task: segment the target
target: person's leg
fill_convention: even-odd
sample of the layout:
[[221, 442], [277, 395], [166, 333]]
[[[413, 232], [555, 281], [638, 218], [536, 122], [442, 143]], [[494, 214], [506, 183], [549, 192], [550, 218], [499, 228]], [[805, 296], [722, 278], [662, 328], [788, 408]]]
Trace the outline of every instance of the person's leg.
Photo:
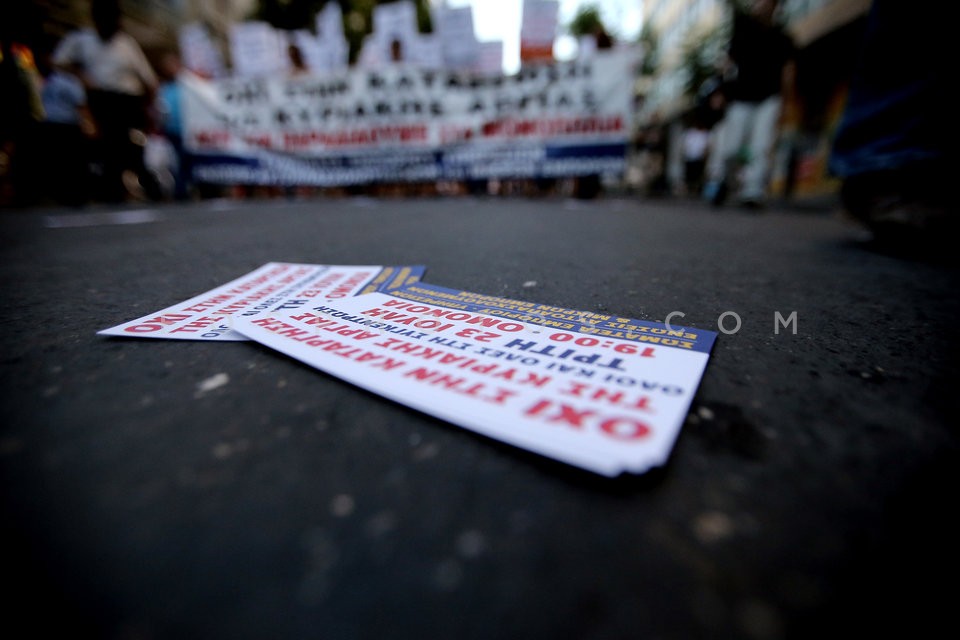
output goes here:
[[739, 195], [743, 203], [762, 204], [766, 196], [774, 145], [776, 141], [778, 122], [782, 102], [779, 96], [773, 96], [758, 104], [754, 109], [752, 125], [747, 140], [747, 163], [742, 173], [743, 179]]
[[146, 164], [146, 148], [149, 141], [149, 132], [148, 117], [143, 96], [125, 95], [117, 99], [123, 106], [125, 126], [127, 131], [125, 161], [123, 171], [130, 171], [136, 176], [146, 198], [152, 201], [159, 201], [163, 199], [163, 190], [157, 177]]
[[45, 122], [43, 126], [43, 134], [38, 148], [48, 150], [56, 150], [55, 154], [51, 152], [45, 160], [45, 175], [60, 187], [52, 194], [56, 203], [79, 207], [85, 200], [83, 193], [87, 182], [84, 173], [86, 159], [83, 152], [83, 135], [78, 126], [74, 125], [50, 122]]
[[875, 0], [868, 18], [862, 51], [851, 81], [846, 106], [831, 149], [830, 169], [839, 177], [898, 169], [909, 164], [941, 158], [946, 154], [947, 134], [953, 120], [947, 112], [952, 102], [947, 86], [954, 74], [947, 74], [948, 56], [944, 56], [942, 49], [946, 34], [943, 17], [931, 0], [919, 0], [919, 5], [891, 0]]
[[953, 102], [948, 85], [953, 83], [949, 56], [943, 56], [943, 44], [949, 37], [943, 6], [930, 0], [903, 3], [892, 0], [874, 0], [867, 21], [861, 53], [851, 80], [846, 106], [833, 141], [829, 163], [829, 172], [843, 180], [841, 196], [845, 210], [872, 230], [876, 239], [898, 245], [914, 241], [924, 242], [948, 240], [957, 232], [958, 220], [952, 211], [948, 193], [954, 171], [952, 156], [946, 145], [952, 144], [953, 116], [947, 114]]
[[690, 184], [689, 187], [689, 193], [694, 194], [698, 194], [702, 188], [703, 184], [703, 179], [705, 167], [705, 158], [699, 158], [694, 160], [689, 161], [689, 168], [688, 166]]
[[736, 102], [729, 105], [722, 122], [717, 125], [719, 129], [716, 133], [715, 145], [708, 157], [707, 168], [707, 176], [708, 182], [705, 188], [704, 197], [717, 205], [722, 204], [726, 197], [729, 180], [728, 169], [731, 159], [735, 157], [742, 145], [750, 113], [749, 105], [742, 103]]
[[168, 138], [173, 148], [175, 157], [174, 186], [174, 199], [178, 201], [187, 200], [189, 196], [190, 170], [189, 161], [181, 136], [172, 134], [168, 134]]
[[88, 96], [90, 110], [97, 127], [99, 137], [98, 144], [101, 183], [100, 198], [109, 203], [117, 203], [126, 200], [127, 192], [122, 179], [126, 149], [129, 139], [129, 134], [125, 125], [126, 115], [112, 93], [103, 91], [91, 90]]
[[72, 193], [73, 200], [71, 204], [78, 207], [86, 204], [91, 194], [90, 183], [90, 158], [89, 141], [82, 131], [79, 126], [73, 126], [70, 131], [71, 146], [70, 151], [70, 170], [73, 177], [74, 189]]

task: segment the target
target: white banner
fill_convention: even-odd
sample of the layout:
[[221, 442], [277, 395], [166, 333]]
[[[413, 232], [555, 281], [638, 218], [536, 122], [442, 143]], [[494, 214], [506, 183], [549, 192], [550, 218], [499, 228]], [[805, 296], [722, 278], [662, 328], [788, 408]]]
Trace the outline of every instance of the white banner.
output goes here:
[[483, 76], [397, 65], [315, 76], [239, 78], [212, 82], [185, 78], [183, 89], [187, 148], [195, 154], [195, 179], [213, 183], [340, 185], [386, 180], [427, 181], [431, 180], [518, 177], [551, 177], [621, 172], [631, 126], [636, 50], [618, 50], [583, 60], [528, 67], [511, 76]]

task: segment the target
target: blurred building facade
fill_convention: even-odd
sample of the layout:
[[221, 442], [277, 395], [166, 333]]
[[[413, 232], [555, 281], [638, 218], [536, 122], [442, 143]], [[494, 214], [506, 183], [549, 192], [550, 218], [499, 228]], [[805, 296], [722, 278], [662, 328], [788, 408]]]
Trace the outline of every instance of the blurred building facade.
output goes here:
[[[784, 105], [781, 134], [772, 179], [773, 192], [789, 198], [819, 197], [836, 191], [837, 183], [827, 174], [826, 164], [833, 133], [843, 108], [849, 81], [871, 0], [782, 0], [781, 10], [788, 29], [798, 47], [796, 98]], [[731, 0], [644, 0], [644, 23], [656, 34], [658, 66], [655, 75], [638, 83], [640, 109], [637, 116], [639, 126], [654, 119], [673, 124], [673, 132], [686, 112], [693, 107], [693, 96], [689, 91], [690, 71], [684, 54], [692, 46], [701, 45], [717, 61], [726, 43], [732, 11]]]

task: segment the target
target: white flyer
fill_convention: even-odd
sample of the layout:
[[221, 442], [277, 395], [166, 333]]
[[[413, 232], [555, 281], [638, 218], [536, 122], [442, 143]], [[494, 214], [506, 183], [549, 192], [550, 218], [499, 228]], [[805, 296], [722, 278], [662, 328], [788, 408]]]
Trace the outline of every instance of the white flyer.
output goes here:
[[248, 339], [233, 330], [235, 317], [254, 317], [292, 301], [297, 306], [309, 302], [328, 301], [369, 292], [393, 289], [419, 280], [425, 270], [425, 266], [381, 266], [329, 265], [270, 262], [241, 277], [187, 300], [133, 320], [99, 331], [97, 335], [194, 340], [242, 341]]
[[394, 291], [321, 302], [306, 301], [254, 317], [237, 316], [234, 327], [252, 339], [335, 376], [390, 399], [487, 436], [611, 477], [624, 472], [641, 473], [666, 463], [704, 371], [716, 336], [714, 332], [466, 294], [420, 282]]

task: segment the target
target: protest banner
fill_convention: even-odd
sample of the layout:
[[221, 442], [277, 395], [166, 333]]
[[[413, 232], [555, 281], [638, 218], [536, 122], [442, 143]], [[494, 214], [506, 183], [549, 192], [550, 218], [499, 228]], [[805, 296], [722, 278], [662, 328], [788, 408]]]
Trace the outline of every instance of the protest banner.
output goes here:
[[404, 63], [324, 75], [235, 78], [211, 82], [196, 78], [182, 79], [186, 144], [193, 155], [194, 180], [205, 183], [334, 186], [377, 182], [552, 177], [618, 173], [623, 171], [633, 112], [632, 79], [638, 52], [634, 49], [616, 50], [579, 60], [526, 67], [510, 77], [424, 69]]
[[325, 265], [270, 262], [241, 277], [184, 301], [113, 327], [98, 331], [98, 335], [213, 341], [243, 341], [247, 338], [233, 330], [234, 318], [241, 316], [254, 317], [264, 312], [280, 308], [293, 301], [294, 306], [311, 301], [326, 301], [378, 291], [387, 291], [419, 280], [425, 270], [425, 266], [387, 266]]
[[[255, 317], [237, 318], [237, 329], [254, 340], [365, 389], [476, 432], [600, 474], [641, 473], [666, 462], [706, 366], [716, 334], [709, 331], [668, 327], [662, 324], [493, 298], [416, 284], [393, 291], [317, 304], [306, 302]], [[563, 330], [486, 313], [494, 302], [499, 308], [527, 308], [575, 320]], [[640, 328], [633, 337], [596, 336], [585, 329], [611, 325], [611, 321]], [[673, 341], [649, 342], [641, 339], [670, 337]]]

